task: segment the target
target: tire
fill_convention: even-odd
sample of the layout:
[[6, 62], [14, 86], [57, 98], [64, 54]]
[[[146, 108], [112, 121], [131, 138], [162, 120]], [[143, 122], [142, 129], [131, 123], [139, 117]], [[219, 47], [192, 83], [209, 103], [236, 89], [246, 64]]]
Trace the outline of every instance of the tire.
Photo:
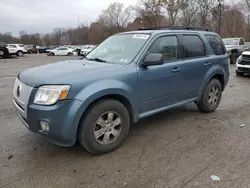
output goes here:
[[51, 51], [50, 56], [55, 56], [55, 54], [56, 53], [52, 52]]
[[[220, 103], [222, 95], [222, 87], [220, 81], [216, 79], [212, 79], [208, 84], [205, 89], [202, 96], [201, 100], [197, 103], [197, 107], [199, 108], [201, 112], [210, 113], [216, 110]], [[211, 94], [214, 93], [214, 95]], [[216, 93], [218, 94], [215, 94]]]
[[3, 50], [0, 50], [0, 56], [3, 57], [5, 53], [4, 52]]
[[239, 76], [243, 76], [245, 74], [242, 72], [238, 72], [240, 71], [236, 70], [236, 75]]
[[70, 52], [66, 55], [71, 56], [74, 54]]
[[17, 51], [17, 56], [22, 57], [24, 54], [22, 51]]
[[[130, 123], [130, 117], [127, 108], [121, 103], [115, 100], [109, 99], [105, 99], [107, 100], [102, 100], [98, 102], [89, 108], [86, 113], [82, 119], [78, 129], [78, 133], [77, 138], [80, 144], [89, 152], [93, 154], [102, 154], [110, 152], [118, 148], [122, 143], [125, 139], [129, 131]], [[112, 124], [108, 124], [108, 115], [112, 113], [113, 115], [113, 122], [117, 126], [112, 126]], [[100, 119], [104, 120], [99, 122], [104, 126], [102, 126], [96, 122]], [[113, 134], [117, 135], [116, 139]], [[119, 123], [119, 117], [121, 121]], [[112, 118], [112, 116], [109, 117]], [[96, 137], [95, 135], [96, 132]], [[106, 135], [106, 140], [105, 138]]]
[[233, 52], [230, 57], [230, 64], [236, 64], [237, 58], [237, 53]]

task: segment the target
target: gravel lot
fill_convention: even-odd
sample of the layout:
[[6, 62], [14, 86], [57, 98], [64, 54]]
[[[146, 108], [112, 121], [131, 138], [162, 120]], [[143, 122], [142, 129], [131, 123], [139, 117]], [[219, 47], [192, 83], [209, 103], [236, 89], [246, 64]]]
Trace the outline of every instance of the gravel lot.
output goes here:
[[[245, 188], [250, 187], [250, 118], [249, 114], [250, 106], [250, 77], [236, 77], [234, 72], [235, 67], [231, 65], [231, 77], [227, 88], [223, 95], [221, 104], [216, 112], [209, 114], [203, 114], [198, 111], [196, 106], [192, 104], [144, 119], [132, 127], [128, 138], [118, 150], [102, 156], [93, 156], [84, 151], [79, 145], [69, 148], [63, 148], [52, 144], [27, 130], [15, 114], [12, 103], [12, 89], [15, 78], [18, 72], [29, 67], [55, 62], [61, 60], [77, 58], [78, 57], [49, 57], [41, 55], [30, 55], [20, 58], [0, 59], [0, 187], [8, 188], [12, 187], [23, 188], [67, 187], [72, 188], [122, 187], [177, 188], [206, 188], [210, 187], [221, 188]], [[220, 177], [220, 181], [212, 181], [211, 174]], [[241, 128], [242, 123], [246, 125]]]

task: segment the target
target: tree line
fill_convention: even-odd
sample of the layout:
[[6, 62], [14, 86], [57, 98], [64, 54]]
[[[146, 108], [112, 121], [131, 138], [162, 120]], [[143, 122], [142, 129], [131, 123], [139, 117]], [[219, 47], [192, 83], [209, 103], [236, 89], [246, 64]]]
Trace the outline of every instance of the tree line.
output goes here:
[[28, 33], [20, 30], [19, 37], [15, 37], [10, 33], [0, 33], [0, 41], [8, 43], [18, 43], [38, 45], [70, 45], [93, 44], [98, 44], [109, 36], [118, 32], [134, 30], [141, 28], [172, 26], [188, 26], [204, 28], [217, 32], [223, 37], [243, 37], [248, 41], [250, 41], [250, 0], [235, 0], [231, 2], [226, 2], [223, 0], [138, 0], [136, 4], [137, 5], [125, 7], [124, 4], [115, 2], [111, 4], [98, 16], [97, 20], [89, 25], [82, 23], [76, 28], [56, 28], [50, 33], [45, 34], [37, 33]]

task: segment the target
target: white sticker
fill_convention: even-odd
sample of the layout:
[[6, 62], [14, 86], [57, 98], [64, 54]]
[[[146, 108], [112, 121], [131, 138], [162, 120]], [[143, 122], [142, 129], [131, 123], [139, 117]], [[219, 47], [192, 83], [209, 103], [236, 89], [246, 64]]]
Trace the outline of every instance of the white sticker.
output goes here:
[[149, 35], [145, 34], [136, 34], [132, 37], [135, 38], [140, 39], [144, 39], [145, 40], [149, 38]]

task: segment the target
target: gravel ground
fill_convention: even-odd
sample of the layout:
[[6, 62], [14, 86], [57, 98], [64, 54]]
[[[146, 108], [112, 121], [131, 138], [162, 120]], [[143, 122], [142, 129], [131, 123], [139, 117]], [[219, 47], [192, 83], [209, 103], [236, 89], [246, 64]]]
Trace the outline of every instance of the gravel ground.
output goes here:
[[[77, 57], [49, 57], [41, 55], [30, 55], [20, 58], [0, 59], [0, 187], [9, 188], [15, 187], [20, 188], [33, 188], [62, 187], [77, 188], [82, 187], [87, 188], [110, 187], [177, 188], [230, 188], [245, 188], [250, 187], [250, 123], [249, 111], [250, 107], [249, 91], [250, 81], [249, 77], [236, 77], [234, 71], [236, 66], [231, 66], [231, 75], [229, 83], [224, 93], [221, 104], [216, 112], [209, 114], [203, 114], [198, 111], [196, 106], [192, 104], [144, 119], [133, 126], [125, 143], [116, 151], [100, 156], [93, 156], [83, 150], [79, 145], [69, 148], [59, 147], [28, 131], [19, 120], [14, 111], [12, 103], [12, 89], [15, 78], [18, 72], [29, 67], [56, 62], [60, 60], [77, 59]], [[221, 181], [212, 181], [211, 174], [219, 177]], [[242, 123], [246, 126], [241, 127]]]

